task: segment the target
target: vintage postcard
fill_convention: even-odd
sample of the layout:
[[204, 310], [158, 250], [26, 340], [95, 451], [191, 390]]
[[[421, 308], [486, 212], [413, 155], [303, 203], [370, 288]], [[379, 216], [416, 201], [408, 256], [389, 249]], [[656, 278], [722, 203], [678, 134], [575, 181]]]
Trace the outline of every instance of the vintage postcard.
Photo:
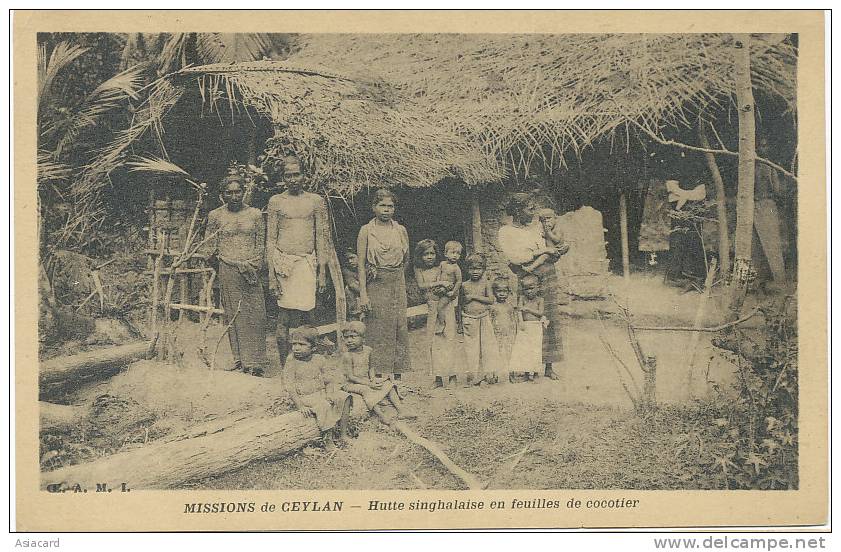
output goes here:
[[18, 11], [14, 15], [16, 529], [20, 531], [68, 531], [787, 526], [822, 526], [828, 515], [828, 424], [824, 13], [807, 11], [645, 12]]

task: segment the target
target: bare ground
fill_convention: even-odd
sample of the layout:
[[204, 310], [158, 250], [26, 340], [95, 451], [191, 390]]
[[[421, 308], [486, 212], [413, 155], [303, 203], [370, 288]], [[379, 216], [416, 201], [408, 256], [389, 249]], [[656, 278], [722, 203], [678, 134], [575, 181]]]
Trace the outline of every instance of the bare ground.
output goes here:
[[[695, 488], [710, 481], [693, 475], [696, 469], [673, 452], [682, 430], [681, 405], [688, 401], [688, 333], [640, 332], [641, 347], [658, 360], [657, 399], [665, 408], [643, 419], [633, 413], [631, 401], [621, 382], [634, 395], [643, 381], [615, 302], [599, 301], [573, 301], [565, 338], [567, 361], [557, 368], [563, 380], [431, 390], [431, 381], [418, 362], [401, 385], [408, 405], [419, 417], [411, 424], [424, 436], [441, 444], [454, 461], [492, 488]], [[204, 336], [197, 324], [184, 323], [177, 341], [184, 354], [179, 367], [151, 362], [137, 363], [123, 373], [76, 396], [75, 404], [101, 404], [80, 434], [66, 437], [87, 452], [67, 461], [83, 461], [172, 433], [204, 420], [243, 409], [267, 415], [284, 412], [291, 407], [280, 384], [277, 356], [272, 337], [268, 338], [272, 366], [265, 379], [223, 370], [232, 360], [220, 326], [212, 325]], [[367, 489], [460, 488], [460, 483], [431, 456], [373, 418], [356, 420], [354, 437], [346, 448], [328, 454], [316, 445], [271, 462], [259, 462], [241, 470], [192, 484], [194, 488], [223, 489], [318, 489]], [[656, 325], [692, 325], [700, 294], [665, 288], [659, 279], [641, 275], [627, 284], [616, 278], [609, 283], [619, 296], [630, 285], [635, 322]], [[700, 342], [692, 381], [694, 396], [704, 396], [714, 383], [721, 387], [732, 379], [732, 366], [711, 347], [707, 333]], [[204, 344], [210, 356], [219, 342], [214, 370], [209, 370], [197, 351]], [[606, 350], [601, 340], [608, 342], [632, 373], [633, 380]], [[420, 359], [420, 331], [411, 332], [413, 359]], [[716, 324], [721, 316], [714, 303], [704, 325]]]

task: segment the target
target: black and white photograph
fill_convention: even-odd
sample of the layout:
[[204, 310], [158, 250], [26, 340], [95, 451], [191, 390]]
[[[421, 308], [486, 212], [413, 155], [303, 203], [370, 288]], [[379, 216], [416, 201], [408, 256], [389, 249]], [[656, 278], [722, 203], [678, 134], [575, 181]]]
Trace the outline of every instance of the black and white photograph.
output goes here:
[[[801, 192], [825, 193], [822, 177], [801, 181], [799, 94], [799, 33], [577, 33], [37, 32], [37, 182], [37, 242], [17, 255], [37, 255], [37, 393], [39, 493], [170, 491], [421, 491], [436, 498], [405, 501], [418, 511], [471, 509], [468, 498], [438, 491], [564, 490], [607, 491], [798, 491], [807, 466], [801, 461], [799, 271], [814, 260], [798, 256]], [[234, 507], [197, 493], [179, 514]], [[638, 494], [627, 495], [587, 506], [620, 512], [638, 507]], [[524, 491], [520, 513], [554, 507]], [[321, 499], [305, 507], [328, 512], [343, 505]]]

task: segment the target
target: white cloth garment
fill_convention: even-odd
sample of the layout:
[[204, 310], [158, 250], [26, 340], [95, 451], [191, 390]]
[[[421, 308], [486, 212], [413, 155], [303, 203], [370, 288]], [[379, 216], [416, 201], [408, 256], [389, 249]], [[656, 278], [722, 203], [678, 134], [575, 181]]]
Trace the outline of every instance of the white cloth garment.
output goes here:
[[281, 290], [277, 300], [278, 306], [282, 308], [304, 311], [309, 311], [315, 308], [317, 285], [316, 258], [315, 252], [303, 256], [286, 253], [275, 249], [272, 253], [269, 260], [273, 266], [274, 275]]

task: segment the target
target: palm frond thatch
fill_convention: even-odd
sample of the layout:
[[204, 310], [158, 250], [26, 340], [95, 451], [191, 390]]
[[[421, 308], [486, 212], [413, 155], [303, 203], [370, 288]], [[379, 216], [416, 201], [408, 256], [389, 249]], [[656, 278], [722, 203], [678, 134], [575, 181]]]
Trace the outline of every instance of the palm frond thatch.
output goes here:
[[183, 89], [197, 84], [206, 109], [234, 117], [250, 108], [271, 120], [275, 128], [275, 140], [313, 158], [310, 177], [313, 187], [342, 195], [351, 195], [362, 188], [376, 186], [429, 186], [448, 178], [458, 178], [470, 185], [499, 180], [502, 175], [500, 167], [462, 137], [451, 131], [437, 126], [424, 113], [405, 100], [396, 105], [390, 89], [376, 82], [356, 81], [317, 66], [290, 66], [276, 62], [264, 61], [230, 65], [214, 65], [185, 69], [171, 79], [173, 86]]
[[[433, 121], [477, 142], [485, 151], [501, 160], [514, 156], [520, 164], [548, 154], [561, 161], [567, 150], [581, 151], [597, 139], [634, 121], [654, 129], [665, 125], [680, 126], [695, 118], [700, 112], [728, 104], [734, 90], [733, 70], [734, 46], [731, 34], [632, 35], [628, 34], [482, 35], [477, 34], [349, 35], [300, 35], [290, 62], [303, 64], [325, 59], [354, 77], [388, 82], [426, 108]], [[794, 110], [796, 83], [796, 49], [783, 35], [757, 35], [751, 48], [754, 87], [782, 99]]]

